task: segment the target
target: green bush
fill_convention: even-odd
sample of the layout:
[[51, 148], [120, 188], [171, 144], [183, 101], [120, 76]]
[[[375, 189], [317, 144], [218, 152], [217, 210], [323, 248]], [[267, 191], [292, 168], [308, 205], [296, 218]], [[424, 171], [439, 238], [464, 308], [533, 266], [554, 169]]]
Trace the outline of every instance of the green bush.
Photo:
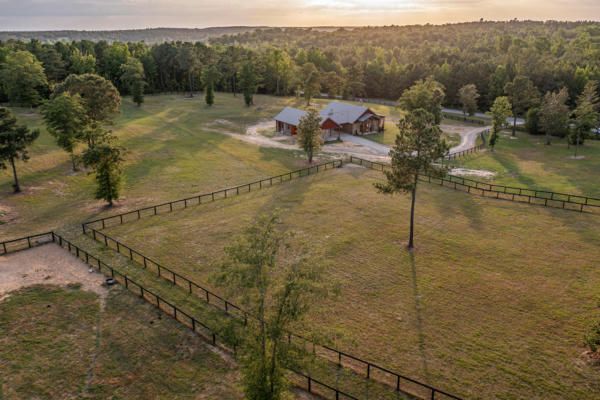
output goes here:
[[535, 135], [540, 135], [544, 134], [539, 124], [539, 108], [535, 107], [529, 109], [526, 116], [526, 120], [525, 127], [528, 133]]

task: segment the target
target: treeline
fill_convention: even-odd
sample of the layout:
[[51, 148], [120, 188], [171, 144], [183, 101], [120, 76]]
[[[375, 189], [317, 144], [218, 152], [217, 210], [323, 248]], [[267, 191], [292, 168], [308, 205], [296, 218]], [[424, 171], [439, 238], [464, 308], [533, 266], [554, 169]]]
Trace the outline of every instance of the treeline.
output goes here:
[[188, 41], [193, 42], [200, 41], [207, 42], [209, 38], [226, 34], [232, 35], [257, 29], [257, 27], [250, 27], [241, 26], [237, 27], [216, 27], [195, 29], [175, 28], [155, 28], [123, 30], [63, 30], [41, 31], [8, 31], [0, 32], [0, 41], [17, 40], [28, 41], [33, 39], [38, 40], [43, 43], [68, 42], [86, 40], [95, 42], [104, 40], [110, 43], [115, 42], [138, 42], [142, 41], [151, 44], [172, 41]]
[[[600, 80], [600, 22], [551, 22], [512, 21], [456, 24], [437, 26], [398, 26], [327, 30], [296, 28], [258, 29], [254, 31], [211, 39], [211, 45], [198, 42], [167, 42], [150, 45], [142, 42], [114, 42], [81, 40], [68, 43], [43, 44], [36, 40], [0, 42], [0, 68], [4, 65], [8, 54], [18, 50], [29, 51], [42, 64], [48, 83], [47, 89], [40, 88], [43, 96], [51, 92], [51, 87], [70, 74], [96, 73], [110, 80], [122, 94], [129, 94], [130, 85], [121, 80], [121, 68], [130, 56], [142, 62], [146, 94], [166, 91], [198, 91], [204, 88], [203, 74], [213, 66], [218, 73], [214, 82], [214, 90], [236, 92], [244, 64], [251, 63], [255, 74], [259, 93], [287, 95], [301, 91], [343, 96], [379, 98], [396, 100], [402, 92], [419, 80], [432, 76], [445, 87], [445, 106], [460, 106], [460, 88], [473, 83], [478, 94], [476, 107], [483, 111], [488, 110], [495, 98], [504, 95], [506, 84], [518, 76], [529, 77], [540, 96], [567, 88], [567, 104], [572, 108], [589, 80]], [[6, 88], [0, 91], [0, 101], [9, 100]]]
[[[528, 76], [540, 93], [559, 90], [564, 86], [568, 88], [570, 105], [574, 105], [576, 97], [582, 92], [586, 81], [600, 79], [600, 22], [539, 22], [531, 21], [483, 22], [440, 25], [371, 27], [344, 29], [328, 32], [298, 28], [262, 29], [241, 34], [211, 38], [210, 44], [239, 45], [265, 53], [278, 49], [284, 53], [284, 65], [288, 56], [296, 67], [308, 62], [315, 64], [323, 78], [321, 90], [325, 92], [396, 100], [404, 90], [419, 80], [432, 75], [446, 87], [446, 104], [452, 107], [459, 104], [458, 89], [467, 84], [475, 84], [480, 95], [478, 105], [480, 110], [488, 110], [495, 98], [503, 94], [504, 85], [518, 75]], [[269, 93], [274, 91], [274, 83], [266, 81], [265, 88]], [[290, 90], [289, 80], [294, 78], [288, 75], [283, 86]]]

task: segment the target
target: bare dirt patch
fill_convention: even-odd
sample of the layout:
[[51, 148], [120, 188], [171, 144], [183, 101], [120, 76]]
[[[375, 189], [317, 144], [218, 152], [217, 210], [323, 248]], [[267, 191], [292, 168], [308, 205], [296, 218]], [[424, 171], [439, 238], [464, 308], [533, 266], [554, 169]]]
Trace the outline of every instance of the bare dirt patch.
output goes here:
[[493, 177], [497, 174], [496, 173], [491, 171], [485, 170], [477, 170], [461, 168], [453, 168], [450, 173], [453, 175], [462, 176], [474, 176], [488, 179]]
[[0, 301], [8, 296], [8, 293], [24, 287], [40, 284], [52, 284], [64, 286], [70, 284], [81, 284], [81, 288], [98, 294], [103, 301], [108, 291], [103, 285], [105, 279], [103, 275], [89, 269], [87, 265], [55, 244], [48, 244], [38, 247], [10, 254], [0, 257]]

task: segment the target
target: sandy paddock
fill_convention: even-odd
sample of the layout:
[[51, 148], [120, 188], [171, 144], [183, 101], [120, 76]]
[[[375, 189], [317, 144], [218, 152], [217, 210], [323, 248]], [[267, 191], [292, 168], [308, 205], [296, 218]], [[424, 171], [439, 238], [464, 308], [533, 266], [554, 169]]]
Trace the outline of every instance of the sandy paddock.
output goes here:
[[106, 287], [101, 285], [105, 282], [105, 276], [93, 270], [89, 266], [67, 251], [51, 243], [30, 249], [0, 256], [0, 301], [7, 297], [9, 293], [23, 287], [32, 286], [38, 284], [53, 284], [63, 286], [69, 284], [80, 283], [82, 289], [94, 292], [103, 300], [108, 292]]

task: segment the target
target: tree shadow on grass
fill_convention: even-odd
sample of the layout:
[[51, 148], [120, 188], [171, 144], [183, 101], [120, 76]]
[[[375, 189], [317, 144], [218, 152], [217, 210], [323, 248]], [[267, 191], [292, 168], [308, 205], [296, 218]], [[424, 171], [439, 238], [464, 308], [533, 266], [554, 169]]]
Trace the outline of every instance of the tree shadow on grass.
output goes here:
[[415, 258], [414, 251], [410, 251], [409, 256], [411, 268], [413, 292], [415, 313], [417, 325], [419, 351], [421, 355], [425, 380], [427, 380], [429, 376], [426, 351], [425, 336], [423, 329], [423, 322], [422, 307], [420, 299], [420, 295], [418, 285], [417, 271], [415, 263]]

